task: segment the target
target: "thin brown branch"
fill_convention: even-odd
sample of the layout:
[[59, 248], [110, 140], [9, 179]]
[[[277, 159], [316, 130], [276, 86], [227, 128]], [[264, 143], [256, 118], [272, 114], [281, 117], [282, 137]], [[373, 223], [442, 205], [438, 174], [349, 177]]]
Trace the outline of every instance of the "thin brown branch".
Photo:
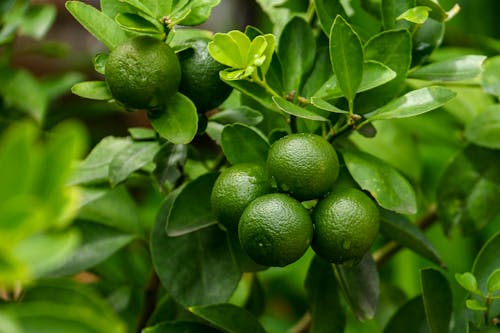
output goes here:
[[289, 331], [289, 333], [306, 333], [310, 331], [311, 325], [311, 320], [312, 320], [311, 316], [309, 312], [305, 312], [303, 316], [299, 320]]

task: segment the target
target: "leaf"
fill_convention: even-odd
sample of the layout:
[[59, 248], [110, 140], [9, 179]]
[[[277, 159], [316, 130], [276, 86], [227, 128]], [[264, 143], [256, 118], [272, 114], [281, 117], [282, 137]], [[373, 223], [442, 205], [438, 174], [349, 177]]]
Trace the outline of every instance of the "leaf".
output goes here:
[[496, 151], [486, 149], [475, 146], [469, 146], [457, 155], [446, 168], [439, 182], [437, 192], [438, 214], [446, 233], [449, 234], [452, 228], [458, 228], [462, 234], [469, 234], [482, 229], [494, 220], [500, 213], [500, 208], [497, 204], [497, 200], [500, 195], [500, 170], [498, 166], [500, 162], [500, 157]]
[[447, 12], [441, 7], [439, 3], [432, 0], [416, 0], [416, 4], [420, 6], [425, 6], [431, 9], [429, 13], [429, 16], [435, 20], [440, 22], [445, 21], [450, 17], [447, 16], [449, 16]]
[[166, 333], [164, 332], [173, 333], [198, 333], [202, 332], [211, 333], [215, 333], [220, 332], [213, 328], [205, 325], [201, 323], [193, 322], [188, 322], [177, 321], [173, 322], [163, 322], [153, 326], [143, 329], [141, 333]]
[[153, 159], [160, 149], [160, 145], [156, 142], [133, 142], [117, 153], [113, 158], [109, 166], [109, 177], [112, 188], [121, 182], [127, 179], [129, 175], [145, 166], [146, 164], [151, 163]]
[[436, 48], [440, 46], [443, 40], [445, 30], [445, 26], [443, 22], [439, 22], [432, 19], [428, 19], [422, 24], [418, 26], [413, 34], [412, 57], [412, 67], [420, 65], [426, 62], [431, 54]]
[[151, 236], [151, 254], [154, 267], [162, 283], [169, 295], [173, 297], [176, 301], [185, 307], [220, 303], [227, 301], [237, 286], [241, 276], [239, 269], [231, 254], [225, 233], [216, 226], [208, 227], [192, 233], [177, 237], [168, 237], [165, 232], [165, 222], [175, 197], [170, 195], [161, 206]]
[[187, 17], [179, 23], [183, 25], [192, 26], [199, 25], [205, 22], [210, 17], [212, 8], [216, 6], [220, 3], [220, 0], [191, 0], [188, 5], [191, 11]]
[[365, 115], [370, 121], [386, 119], [395, 119], [411, 117], [419, 115], [433, 110], [442, 106], [456, 96], [456, 93], [448, 89], [436, 86], [430, 87], [414, 90], [398, 98], [378, 109]]
[[186, 145], [167, 143], [165, 143], [154, 159], [156, 166], [153, 172], [160, 186], [169, 186], [172, 188], [182, 176], [181, 170], [188, 156], [188, 148]]
[[320, 109], [326, 111], [336, 113], [341, 113], [345, 114], [349, 112], [347, 111], [342, 110], [331, 104], [320, 98], [316, 97], [312, 97], [311, 100], [311, 104]]
[[424, 308], [423, 297], [420, 295], [408, 301], [401, 307], [397, 311], [390, 319], [383, 331], [383, 333], [399, 333], [403, 332], [408, 333], [418, 333], [429, 332], [426, 322], [425, 312]]
[[314, 63], [314, 59], [316, 54], [316, 45], [313, 32], [308, 23], [303, 18], [295, 17], [285, 26], [281, 34], [278, 45], [278, 56], [283, 70], [283, 82], [284, 88], [287, 93], [292, 91], [299, 92], [305, 79], [305, 75], [310, 71]]
[[405, 20], [414, 23], [418, 24], [422, 24], [428, 19], [429, 15], [429, 11], [432, 9], [426, 6], [417, 6], [415, 7], [409, 8], [408, 10], [404, 12], [395, 19], [398, 20]]
[[115, 22], [121, 27], [128, 30], [145, 34], [162, 34], [161, 26], [157, 26], [152, 23], [148, 20], [139, 15], [131, 13], [119, 13], [115, 18]]
[[40, 5], [31, 4], [25, 13], [23, 20], [21, 21], [20, 30], [21, 34], [29, 36], [34, 38], [38, 40], [42, 39], [46, 34], [52, 25], [56, 17], [57, 13], [57, 8], [53, 5], [46, 4]]
[[275, 106], [269, 94], [263, 88], [256, 84], [245, 80], [236, 81], [232, 80], [225, 80], [221, 77], [225, 83], [244, 94], [250, 97], [256, 101], [261, 105], [266, 108], [271, 110], [275, 110]]
[[483, 67], [483, 71], [481, 79], [481, 82], [483, 86], [484, 91], [488, 93], [496, 96], [500, 96], [500, 56], [496, 56], [488, 59], [484, 62]]
[[186, 144], [192, 141], [197, 132], [198, 124], [198, 117], [196, 107], [190, 99], [180, 93], [176, 93], [169, 101], [167, 105], [165, 105], [163, 109], [158, 112], [149, 114], [149, 119], [153, 127], [162, 137], [175, 144]]
[[311, 333], [343, 332], [346, 325], [346, 320], [345, 313], [339, 298], [339, 287], [335, 278], [334, 272], [331, 264], [316, 256], [311, 261], [305, 282], [305, 287], [307, 292], [309, 303], [309, 307], [311, 315]]
[[128, 40], [129, 36], [109, 17], [95, 8], [80, 1], [66, 1], [66, 9], [74, 16], [77, 21], [95, 37], [104, 44], [110, 51], [120, 44]]
[[[207, 227], [216, 224], [217, 220], [212, 212], [210, 204], [210, 198], [213, 186], [218, 175], [214, 173], [207, 173], [190, 182], [180, 190], [173, 203], [169, 213], [165, 231], [169, 237], [175, 237], [184, 235]], [[198, 204], [193, 205], [194, 201]]]
[[411, 222], [404, 216], [382, 209], [381, 212], [381, 233], [385, 236], [397, 242], [401, 245], [410, 249], [416, 253], [440, 266], [444, 266], [444, 262], [430, 241], [426, 238], [424, 234], [415, 224]]
[[338, 16], [347, 17], [343, 7], [340, 1], [336, 0], [316, 0], [315, 3], [316, 16], [317, 14], [322, 29], [325, 34], [329, 35], [335, 18]]
[[281, 97], [272, 97], [272, 99], [278, 108], [284, 112], [291, 115], [301, 118], [318, 121], [328, 121], [328, 119], [313, 112], [308, 110], [288, 101]]
[[72, 255], [59, 267], [55, 271], [49, 272], [51, 277], [69, 276], [93, 267], [106, 259], [121, 248], [129, 243], [134, 239], [134, 235], [128, 234], [106, 226], [86, 221], [78, 221], [76, 225], [80, 233], [81, 238], [80, 245]]
[[127, 130], [132, 138], [136, 141], [145, 140], [153, 140], [157, 137], [155, 131], [149, 128], [141, 127], [131, 127], [133, 128], [128, 128]]
[[489, 107], [472, 119], [472, 121], [467, 124], [465, 131], [465, 137], [471, 142], [479, 146], [494, 149], [500, 149], [500, 105], [493, 105]]
[[415, 214], [417, 210], [417, 205], [415, 193], [410, 183], [393, 167], [385, 162], [370, 154], [358, 151], [343, 151], [342, 153], [347, 167], [351, 175], [363, 190], [367, 190], [382, 207], [403, 214]]
[[500, 290], [500, 268], [492, 272], [488, 278], [487, 283], [487, 290], [489, 294], [492, 294]]
[[471, 310], [484, 312], [488, 310], [488, 308], [483, 304], [477, 300], [475, 299], [467, 299], [465, 303], [467, 308]]
[[386, 30], [397, 28], [409, 28], [411, 25], [411, 23], [406, 21], [396, 21], [397, 17], [402, 13], [417, 5], [415, 0], [382, 0], [381, 6], [383, 27]]
[[448, 332], [453, 311], [452, 292], [449, 282], [445, 276], [438, 270], [431, 268], [421, 269], [421, 275], [422, 295], [427, 322], [430, 333], [435, 333]]
[[233, 124], [231, 125], [226, 125], [221, 135], [221, 142], [222, 148], [226, 157], [231, 164], [246, 163], [260, 163], [265, 164], [267, 160], [267, 153], [270, 146], [264, 136], [251, 127], [241, 124]]
[[232, 304], [216, 304], [206, 306], [190, 307], [189, 310], [196, 315], [204, 319], [217, 328], [229, 333], [265, 333], [265, 331], [255, 316], [246, 310], [238, 307]]
[[465, 289], [470, 292], [478, 295], [482, 295], [477, 285], [477, 281], [475, 277], [472, 273], [468, 272], [466, 272], [462, 274], [457, 273], [455, 274], [455, 278], [460, 285]]
[[260, 123], [264, 118], [262, 114], [258, 111], [249, 107], [245, 106], [239, 106], [234, 108], [230, 108], [216, 113], [210, 117], [210, 121], [214, 121], [221, 124], [241, 123], [252, 126]]
[[357, 265], [353, 267], [348, 267], [344, 265], [334, 265], [336, 276], [344, 295], [357, 319], [362, 320], [372, 319], [375, 314], [379, 296], [379, 277], [376, 265], [372, 258], [370, 253], [367, 253]]
[[338, 84], [349, 102], [352, 103], [362, 80], [363, 72], [363, 50], [359, 36], [354, 31], [348, 23], [341, 16], [337, 16], [332, 27], [330, 34], [330, 54], [333, 70], [337, 78]]
[[211, 56], [218, 62], [230, 67], [240, 69], [246, 68], [247, 64], [247, 55], [251, 41], [245, 34], [237, 30], [233, 30], [228, 33], [216, 33], [213, 37], [212, 41], [208, 44], [208, 50]]
[[500, 257], [498, 254], [500, 250], [500, 232], [498, 232], [490, 238], [483, 246], [476, 257], [472, 268], [472, 272], [477, 279], [478, 287], [485, 295], [487, 292], [487, 282], [490, 275], [500, 267]]
[[461, 57], [437, 62], [419, 68], [409, 73], [408, 77], [418, 79], [432, 81], [456, 81], [472, 79], [478, 76], [482, 70], [482, 65], [486, 57], [479, 55], [469, 55]]

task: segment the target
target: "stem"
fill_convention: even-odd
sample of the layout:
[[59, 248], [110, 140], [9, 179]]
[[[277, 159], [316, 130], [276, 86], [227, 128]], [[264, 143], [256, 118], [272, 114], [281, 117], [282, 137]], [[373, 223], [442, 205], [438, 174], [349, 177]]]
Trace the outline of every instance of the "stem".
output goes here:
[[256, 70], [252, 75], [251, 80], [256, 83], [263, 88], [264, 88], [266, 92], [275, 97], [281, 97], [281, 95], [279, 94], [268, 85], [265, 79], [265, 76], [262, 80], [259, 76], [257, 72]]
[[310, 24], [313, 20], [315, 13], [315, 4], [313, 0], [311, 0], [309, 3], [309, 5], [306, 14], [306, 21]]
[[141, 333], [143, 329], [147, 326], [147, 323], [156, 306], [158, 293], [160, 286], [160, 282], [158, 277], [154, 269], [152, 271], [144, 292], [144, 303], [143, 310], [139, 318], [136, 331], [137, 333]]
[[312, 320], [311, 316], [309, 312], [305, 312], [303, 316], [299, 320], [289, 331], [289, 333], [308, 333], [311, 327], [311, 320]]

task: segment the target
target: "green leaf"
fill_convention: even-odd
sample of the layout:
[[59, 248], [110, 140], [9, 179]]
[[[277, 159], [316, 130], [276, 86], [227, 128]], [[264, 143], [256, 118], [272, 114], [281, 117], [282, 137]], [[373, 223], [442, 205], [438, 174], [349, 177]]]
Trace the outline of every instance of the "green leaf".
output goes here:
[[468, 234], [482, 229], [494, 220], [500, 213], [500, 208], [496, 201], [500, 195], [500, 170], [498, 166], [500, 162], [500, 157], [497, 151], [490, 150], [470, 145], [457, 155], [443, 172], [437, 190], [438, 214], [446, 233], [449, 234], [452, 228], [458, 227], [462, 234]]
[[487, 311], [487, 307], [476, 299], [467, 299], [465, 303], [467, 308], [471, 310], [484, 312]]
[[500, 267], [500, 257], [498, 254], [500, 250], [500, 232], [498, 232], [494, 235], [485, 243], [476, 257], [472, 268], [472, 272], [476, 278], [478, 283], [478, 287], [485, 295], [487, 292], [487, 282], [491, 274], [495, 271]]
[[351, 309], [358, 320], [365, 320], [372, 319], [375, 314], [379, 296], [379, 277], [376, 265], [372, 258], [371, 254], [367, 253], [357, 265], [350, 267], [343, 265], [333, 265], [337, 279], [345, 297], [348, 302]]
[[188, 5], [190, 9], [190, 12], [188, 16], [179, 23], [183, 25], [192, 26], [199, 25], [203, 23], [210, 17], [212, 8], [216, 6], [220, 3], [220, 0], [191, 0]]
[[41, 5], [37, 5], [31, 4], [25, 14], [20, 26], [20, 30], [21, 34], [29, 36], [34, 38], [38, 40], [42, 39], [46, 34], [52, 25], [56, 17], [57, 13], [57, 8], [53, 5], [45, 4]]
[[317, 14], [322, 29], [325, 34], [329, 35], [335, 18], [338, 16], [347, 17], [344, 8], [341, 3], [341, 1], [335, 0], [316, 0], [315, 3], [316, 16]]
[[80, 1], [67, 1], [66, 6], [67, 10], [73, 15], [78, 22], [109, 49], [111, 50], [120, 44], [128, 40], [129, 36], [114, 22], [114, 20], [95, 8]]
[[492, 105], [476, 116], [472, 121], [467, 124], [465, 131], [465, 136], [470, 142], [483, 147], [494, 149], [500, 149], [500, 105]]
[[186, 307], [197, 305], [204, 305], [225, 302], [232, 294], [240, 280], [241, 274], [237, 265], [231, 254], [225, 233], [216, 226], [208, 227], [192, 233], [177, 237], [168, 237], [165, 232], [165, 223], [175, 197], [171, 194], [162, 205], [158, 214], [151, 236], [151, 254], [154, 267], [163, 285], [167, 291], [177, 302]]
[[449, 282], [445, 276], [438, 270], [431, 268], [421, 269], [421, 276], [422, 294], [428, 327], [430, 333], [435, 333], [448, 332], [450, 329], [450, 323], [453, 309], [452, 292]]
[[436, 86], [430, 87], [414, 90], [398, 98], [378, 109], [365, 115], [370, 121], [386, 119], [395, 119], [411, 117], [419, 115], [433, 110], [442, 106], [456, 96], [456, 93], [448, 89]]
[[155, 157], [154, 161], [157, 166], [153, 172], [160, 186], [168, 186], [173, 187], [182, 176], [181, 170], [188, 156], [188, 149], [187, 145], [166, 143]]
[[269, 144], [263, 135], [253, 128], [242, 124], [234, 124], [232, 125], [226, 125], [221, 135], [221, 142], [222, 148], [226, 157], [231, 164], [246, 163], [260, 163], [265, 164], [267, 160], [267, 153], [269, 148]]
[[362, 81], [363, 71], [363, 48], [359, 37], [348, 23], [341, 16], [337, 16], [332, 27], [330, 34], [330, 54], [333, 68], [339, 86], [350, 103], [353, 101], [357, 91]]
[[129, 243], [134, 239], [133, 235], [124, 233], [113, 228], [98, 224], [86, 221], [77, 221], [76, 226], [79, 231], [81, 238], [80, 246], [76, 250], [63, 264], [54, 271], [50, 272], [50, 277], [59, 276], [69, 276], [93, 267], [106, 259], [121, 248]]
[[246, 68], [247, 64], [247, 56], [251, 41], [248, 36], [241, 32], [236, 30], [234, 30], [227, 33], [216, 33], [213, 37], [212, 41], [208, 44], [208, 49], [211, 56], [218, 62], [230, 67], [240, 69]]
[[414, 23], [418, 24], [422, 24], [428, 19], [429, 15], [429, 11], [432, 9], [426, 6], [417, 6], [409, 9], [397, 17], [396, 20], [405, 20]]
[[395, 241], [401, 245], [410, 249], [416, 253], [440, 266], [444, 266], [444, 263], [436, 250], [432, 244], [418, 227], [404, 216], [382, 209], [381, 212], [381, 233], [385, 236]]
[[438, 2], [431, 0], [416, 0], [416, 4], [420, 6], [425, 6], [431, 9], [429, 13], [429, 16], [435, 20], [438, 21], [442, 22], [447, 20], [449, 15], [448, 14], [440, 5]]
[[229, 333], [265, 333], [265, 331], [255, 316], [246, 310], [231, 304], [217, 304], [213, 305], [190, 307], [189, 310], [196, 315], [204, 319], [217, 328]]
[[440, 61], [418, 68], [410, 73], [409, 73], [408, 77], [418, 79], [432, 81], [456, 81], [472, 79], [478, 76], [482, 70], [482, 65], [486, 57], [479, 55], [468, 55], [462, 57]]
[[390, 319], [383, 331], [383, 333], [399, 333], [403, 332], [408, 333], [416, 333], [429, 332], [426, 322], [425, 310], [424, 309], [423, 297], [420, 295], [408, 301], [401, 307], [397, 311]]
[[343, 332], [346, 325], [346, 320], [345, 313], [339, 298], [339, 287], [335, 278], [334, 272], [331, 264], [316, 256], [312, 260], [306, 277], [305, 286], [307, 292], [309, 303], [309, 307], [311, 315], [311, 333]]
[[274, 110], [275, 106], [269, 94], [263, 88], [256, 84], [245, 80], [236, 81], [232, 80], [224, 80], [225, 84], [226, 83], [235, 89], [246, 95], [250, 97], [256, 101], [265, 108], [272, 110]]
[[156, 142], [133, 142], [117, 153], [113, 158], [109, 166], [109, 178], [112, 187], [127, 179], [129, 175], [145, 166], [147, 164], [153, 162], [154, 157], [160, 149], [160, 145]]
[[153, 140], [157, 137], [155, 131], [149, 128], [141, 127], [131, 127], [133, 128], [128, 128], [127, 130], [132, 138], [133, 139], [137, 141], [144, 140]]
[[406, 21], [397, 21], [397, 17], [402, 13], [417, 5], [415, 0], [382, 0], [381, 6], [382, 16], [382, 20], [385, 31], [386, 30], [397, 28], [409, 28], [411, 25], [411, 23]]
[[105, 81], [87, 81], [85, 82], [81, 82], [74, 85], [71, 89], [72, 93], [81, 97], [90, 99], [99, 100], [109, 100], [114, 99]]
[[458, 273], [455, 274], [455, 278], [460, 285], [466, 290], [472, 293], [479, 295], [481, 295], [481, 293], [479, 289], [478, 288], [477, 281], [475, 277], [472, 273], [468, 272], [466, 272], [462, 274]]
[[[219, 174], [209, 173], [203, 175], [192, 181], [182, 188], [174, 201], [170, 210], [166, 224], [166, 232], [169, 237], [175, 237], [184, 235], [207, 227], [216, 224], [217, 220], [212, 212], [210, 204], [210, 198], [213, 185]], [[194, 201], [198, 204], [193, 205]]]
[[208, 333], [215, 333], [219, 332], [219, 331], [209, 326], [200, 323], [194, 322], [188, 322], [176, 321], [174, 322], [164, 322], [151, 327], [148, 327], [142, 330], [142, 333], [166, 333], [164, 332], [173, 333], [201, 333], [199, 332]]
[[385, 162], [370, 154], [358, 151], [343, 151], [342, 154], [349, 172], [362, 189], [367, 190], [382, 207], [403, 214], [415, 214], [417, 210], [417, 205], [415, 193], [410, 183], [393, 167]]
[[196, 107], [190, 99], [180, 93], [176, 93], [173, 98], [170, 99], [167, 105], [165, 105], [163, 109], [157, 112], [148, 114], [152, 126], [162, 137], [175, 144], [186, 144], [192, 141], [197, 132], [198, 124], [198, 117]]
[[349, 112], [348, 111], [342, 110], [331, 104], [320, 98], [316, 97], [312, 97], [311, 100], [311, 104], [316, 107], [322, 110], [335, 113], [341, 113], [345, 114]]
[[483, 86], [484, 91], [488, 93], [496, 96], [500, 96], [500, 56], [496, 56], [488, 59], [484, 62], [483, 67], [483, 71], [481, 79], [481, 82]]
[[492, 272], [488, 278], [487, 283], [487, 289], [489, 294], [492, 294], [500, 290], [500, 268]]
[[318, 121], [328, 121], [328, 119], [316, 113], [301, 107], [293, 103], [288, 101], [281, 97], [272, 97], [272, 99], [278, 108], [284, 112], [288, 114], [301, 118]]
[[161, 25], [157, 26], [148, 20], [141, 16], [136, 14], [130, 13], [119, 13], [115, 18], [115, 22], [121, 27], [127, 30], [147, 34], [162, 34]]
[[278, 45], [278, 56], [283, 70], [283, 80], [284, 88], [287, 93], [294, 91], [299, 92], [307, 74], [309, 73], [314, 63], [316, 52], [316, 45], [314, 35], [312, 30], [308, 23], [303, 18], [295, 17], [285, 26], [281, 34]]
[[419, 24], [413, 34], [412, 55], [412, 67], [420, 65], [426, 62], [434, 50], [441, 45], [444, 36], [445, 26], [443, 22], [439, 22], [430, 18], [420, 25]]
[[241, 123], [252, 126], [260, 123], [264, 118], [261, 112], [246, 106], [239, 106], [237, 107], [231, 108], [218, 112], [210, 117], [210, 121], [214, 121], [222, 124]]

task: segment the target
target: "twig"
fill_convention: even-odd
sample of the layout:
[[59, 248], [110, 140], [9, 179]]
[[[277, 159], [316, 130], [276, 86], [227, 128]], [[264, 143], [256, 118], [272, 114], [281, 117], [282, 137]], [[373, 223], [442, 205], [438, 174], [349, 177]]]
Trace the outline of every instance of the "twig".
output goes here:
[[156, 273], [153, 269], [145, 289], [144, 294], [144, 305], [143, 310], [139, 318], [136, 331], [137, 333], [141, 333], [146, 326], [148, 321], [156, 306], [159, 287], [160, 287], [160, 282]]
[[309, 312], [305, 312], [301, 319], [289, 330], [289, 333], [308, 333], [311, 327], [311, 320], [312, 320], [311, 316]]

